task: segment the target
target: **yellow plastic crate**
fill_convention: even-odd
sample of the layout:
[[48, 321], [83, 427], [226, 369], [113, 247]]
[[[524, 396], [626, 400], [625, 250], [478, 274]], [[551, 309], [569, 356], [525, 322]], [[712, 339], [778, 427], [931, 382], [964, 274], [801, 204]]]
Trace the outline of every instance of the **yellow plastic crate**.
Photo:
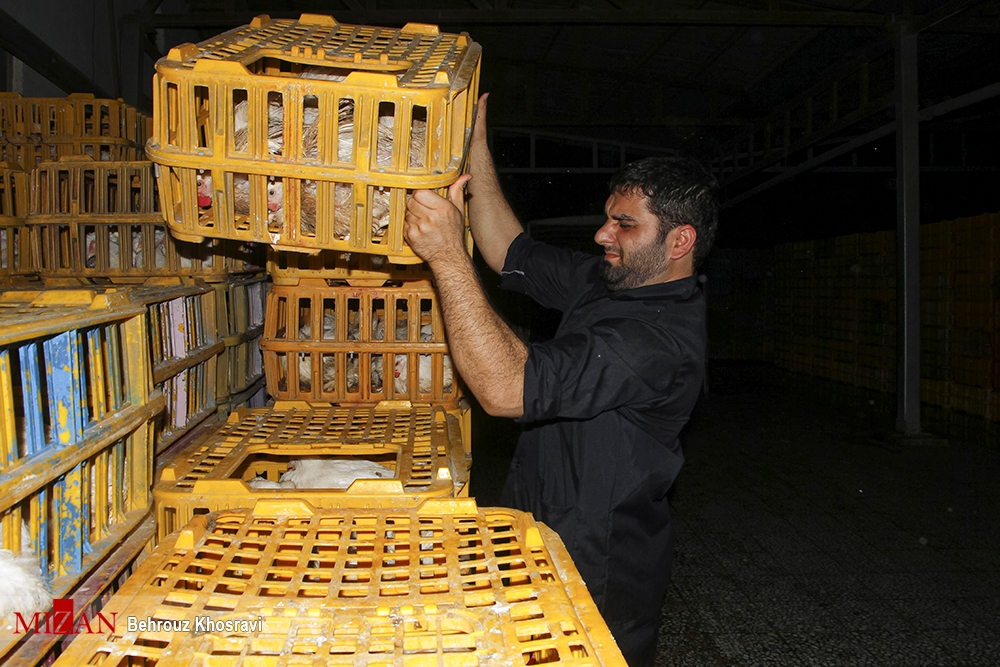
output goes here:
[[344, 403], [370, 404], [384, 399], [398, 399], [456, 407], [462, 395], [460, 381], [451, 365], [442, 318], [434, 288], [428, 283], [405, 283], [401, 286], [368, 287], [332, 286], [321, 280], [302, 280], [298, 286], [273, 285], [268, 295], [262, 346], [269, 393], [277, 399], [304, 399]]
[[34, 275], [34, 263], [32, 257], [29, 233], [26, 224], [30, 194], [29, 174], [15, 165], [0, 161], [0, 285], [8, 284], [18, 276]]
[[303, 14], [298, 21], [258, 16], [252, 23], [200, 43], [179, 45], [157, 63], [154, 81], [154, 127], [146, 152], [159, 165], [164, 216], [178, 237], [196, 242], [211, 237], [268, 243], [276, 248], [308, 252], [329, 249], [386, 255], [397, 263], [421, 263], [404, 241], [402, 231], [406, 197], [412, 189], [431, 188], [441, 192], [461, 174], [476, 102], [481, 48], [465, 34], [442, 34], [436, 26], [410, 23], [399, 29], [339, 24], [332, 16]]
[[267, 290], [266, 276], [214, 284], [216, 300], [217, 330], [225, 345], [219, 359], [216, 395], [220, 411], [232, 409], [231, 402], [241, 403], [247, 398], [238, 396], [252, 389], [251, 395], [256, 393], [256, 388], [263, 380], [263, 360], [260, 344], [263, 332], [265, 295]]
[[244, 389], [238, 392], [230, 394], [217, 400], [217, 410], [221, 418], [225, 419], [232, 413], [241, 408], [252, 409], [266, 408], [268, 402], [265, 379], [262, 375], [253, 381]]
[[[0, 524], [3, 548], [18, 554], [29, 550], [37, 560], [55, 598], [73, 590], [109, 553], [151, 513], [152, 453], [152, 426], [155, 416], [164, 409], [164, 397], [151, 389], [149, 352], [145, 343], [146, 311], [119, 294], [100, 294], [87, 290], [13, 290], [0, 293]], [[22, 528], [26, 529], [30, 543], [22, 543]]]
[[[159, 532], [161, 536], [178, 529], [197, 514], [235, 507], [245, 507], [259, 498], [282, 499], [305, 499], [317, 506], [387, 507], [413, 506], [430, 496], [466, 495], [471, 456], [462, 431], [464, 417], [457, 411], [399, 401], [384, 402], [372, 407], [350, 407], [306, 402], [278, 401], [270, 408], [235, 411], [223, 427], [204, 436], [181, 452], [163, 470], [153, 489]], [[394, 475], [383, 479], [358, 479], [346, 489], [272, 488], [253, 488], [246, 483], [259, 475], [275, 483], [293, 460], [304, 458], [349, 459], [371, 461], [387, 466]]]
[[345, 253], [337, 251], [323, 251], [310, 255], [269, 249], [267, 253], [267, 270], [274, 284], [294, 286], [304, 279], [319, 279], [340, 281], [353, 286], [380, 286], [390, 281], [431, 281], [433, 276], [427, 264], [391, 264], [384, 256], [361, 253]]
[[88, 156], [96, 160], [109, 161], [131, 161], [144, 159], [144, 153], [142, 149], [120, 139], [100, 140], [73, 140], [58, 142], [36, 142], [32, 141], [19, 143], [0, 137], [0, 159], [19, 166], [27, 170], [32, 170], [44, 162], [55, 161], [65, 157], [78, 156]]
[[89, 93], [80, 93], [54, 98], [24, 97], [18, 93], [4, 92], [0, 94], [0, 132], [7, 140], [45, 142], [76, 140], [123, 139], [140, 148], [148, 138], [151, 126], [150, 119], [133, 107], [120, 100], [100, 99]]
[[170, 234], [160, 212], [152, 163], [147, 161], [95, 161], [84, 155], [41, 164], [32, 171], [32, 194], [27, 222], [31, 228], [39, 275], [46, 280], [86, 282], [141, 283], [151, 277], [193, 277], [213, 282], [227, 280], [230, 275], [260, 270], [262, 263], [262, 247], [237, 242], [214, 239], [198, 244], [175, 240]]
[[80, 635], [56, 663], [56, 667], [83, 665], [231, 666], [324, 665], [401, 665], [407, 667], [541, 664], [622, 667], [626, 664], [558, 535], [526, 513], [502, 508], [478, 508], [472, 499], [430, 500], [417, 509], [315, 509], [306, 502], [258, 502], [252, 510], [229, 510], [198, 517], [179, 533], [164, 540], [105, 608], [117, 614], [116, 628], [101, 635]]
[[[61, 621], [73, 621], [69, 625], [74, 628], [85, 627], [88, 622], [101, 622], [96, 614], [101, 613], [112, 596], [122, 588], [129, 577], [136, 572], [140, 563], [150, 554], [155, 545], [155, 527], [154, 518], [151, 513], [128, 535], [115, 548], [74, 590], [64, 596], [72, 602]], [[13, 632], [0, 630], [0, 663], [7, 665], [51, 665], [76, 636], [34, 631], [34, 617], [30, 615], [24, 619], [31, 625], [30, 631], [16, 634], [13, 642], [6, 646], [1, 645]], [[44, 618], [40, 613], [39, 621], [44, 631]]]
[[132, 303], [141, 303], [148, 308], [149, 328], [148, 340], [153, 365], [152, 382], [162, 390], [166, 399], [166, 409], [157, 424], [155, 452], [159, 454], [216, 411], [217, 366], [226, 344], [218, 337], [215, 292], [211, 286], [197, 285], [173, 285], [157, 286], [146, 285], [118, 289], [127, 293]]

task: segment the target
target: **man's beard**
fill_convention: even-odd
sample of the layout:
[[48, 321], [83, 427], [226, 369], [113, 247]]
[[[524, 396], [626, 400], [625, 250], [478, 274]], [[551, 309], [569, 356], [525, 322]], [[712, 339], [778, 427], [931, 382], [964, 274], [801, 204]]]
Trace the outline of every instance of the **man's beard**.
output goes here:
[[630, 252], [629, 257], [623, 256], [620, 247], [610, 247], [605, 249], [619, 255], [619, 264], [613, 265], [605, 259], [601, 272], [601, 276], [609, 290], [616, 291], [636, 288], [666, 271], [668, 262], [665, 256], [664, 242], [654, 242]]

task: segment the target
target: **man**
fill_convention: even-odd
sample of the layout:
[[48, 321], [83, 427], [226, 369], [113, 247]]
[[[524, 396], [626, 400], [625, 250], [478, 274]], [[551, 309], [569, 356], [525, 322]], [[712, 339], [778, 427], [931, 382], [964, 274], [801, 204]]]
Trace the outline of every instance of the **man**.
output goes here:
[[[666, 494], [684, 461], [677, 436], [689, 417], [702, 385], [706, 341], [704, 300], [693, 271], [710, 248], [717, 222], [716, 182], [694, 162], [671, 158], [641, 160], [614, 177], [606, 207], [607, 220], [594, 237], [604, 249], [603, 258], [550, 247], [529, 239], [503, 196], [486, 142], [486, 95], [481, 98], [471, 149], [470, 172], [450, 187], [448, 201], [427, 190], [415, 193], [408, 204], [404, 232], [413, 250], [428, 263], [436, 279], [453, 361], [467, 385], [489, 414], [512, 417], [525, 424], [503, 494], [503, 504], [529, 511], [560, 534], [630, 666], [653, 664], [662, 603], [669, 577], [673, 549]], [[490, 307], [462, 242], [464, 195], [467, 183], [472, 234], [488, 266], [501, 273], [504, 287], [526, 293], [543, 305], [564, 312], [554, 340], [526, 347]]]

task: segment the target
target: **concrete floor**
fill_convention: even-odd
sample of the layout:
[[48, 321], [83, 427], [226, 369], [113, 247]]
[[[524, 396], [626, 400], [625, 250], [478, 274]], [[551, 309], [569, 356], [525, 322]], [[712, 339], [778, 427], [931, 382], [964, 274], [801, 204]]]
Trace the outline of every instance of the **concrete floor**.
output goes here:
[[[878, 436], [892, 422], [884, 416], [835, 406], [803, 389], [783, 390], [771, 382], [716, 381], [716, 389], [701, 399], [683, 440], [687, 460], [672, 499], [677, 538], [673, 578], [664, 607], [657, 664], [672, 667], [765, 665], [1000, 666], [1000, 450], [954, 442], [937, 447], [901, 445]], [[472, 492], [482, 505], [495, 504], [516, 431], [507, 423], [478, 416]]]

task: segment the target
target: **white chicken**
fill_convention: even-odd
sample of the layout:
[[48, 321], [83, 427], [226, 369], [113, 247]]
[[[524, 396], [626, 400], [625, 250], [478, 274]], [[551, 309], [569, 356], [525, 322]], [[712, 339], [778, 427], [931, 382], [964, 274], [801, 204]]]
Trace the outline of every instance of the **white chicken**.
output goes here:
[[255, 489], [323, 489], [332, 488], [345, 489], [358, 479], [394, 478], [393, 469], [375, 462], [361, 459], [334, 459], [306, 458], [291, 460], [287, 471], [282, 474], [277, 482], [271, 481], [259, 476], [248, 480], [246, 484]]
[[3, 590], [0, 594], [0, 627], [12, 629], [14, 621], [14, 612], [20, 612], [24, 617], [29, 617], [35, 612], [45, 612], [51, 607], [52, 595], [46, 588], [38, 562], [30, 548], [30, 535], [26, 526], [22, 523], [21, 536], [21, 553], [17, 554], [9, 550], [0, 549], [0, 579], [3, 583]]

